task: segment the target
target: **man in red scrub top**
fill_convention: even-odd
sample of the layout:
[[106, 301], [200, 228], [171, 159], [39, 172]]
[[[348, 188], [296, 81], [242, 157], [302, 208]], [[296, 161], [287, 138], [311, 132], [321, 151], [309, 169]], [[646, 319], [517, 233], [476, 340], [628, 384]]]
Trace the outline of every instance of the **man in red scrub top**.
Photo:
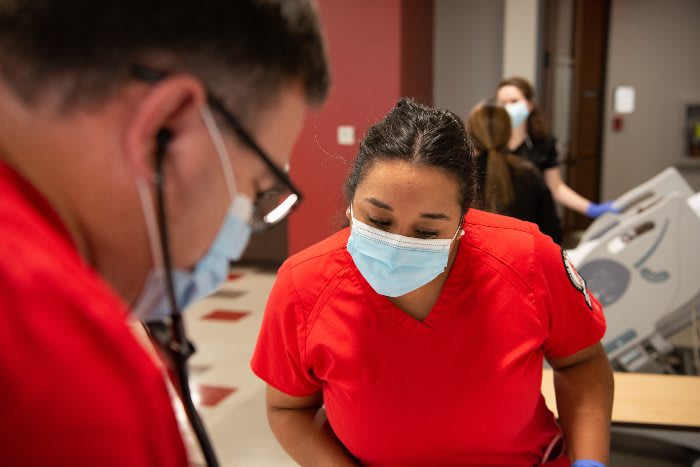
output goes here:
[[[272, 225], [286, 215], [300, 198], [283, 170], [307, 109], [325, 99], [330, 78], [315, 8], [305, 1], [252, 1], [209, 0], [205, 2], [112, 0], [18, 0], [0, 3], [0, 381], [0, 464], [16, 466], [187, 466], [186, 455], [163, 376], [131, 330], [130, 307], [143, 319], [159, 318], [212, 290], [225, 276], [229, 258], [240, 256], [252, 228]], [[253, 202], [272, 187], [281, 187], [280, 205]]]

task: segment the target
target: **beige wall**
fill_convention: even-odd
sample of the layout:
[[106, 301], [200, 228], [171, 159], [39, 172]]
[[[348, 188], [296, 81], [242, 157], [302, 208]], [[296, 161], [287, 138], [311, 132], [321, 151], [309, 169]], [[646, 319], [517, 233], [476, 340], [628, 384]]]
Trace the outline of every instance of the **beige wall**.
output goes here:
[[450, 109], [464, 118], [477, 102], [492, 95], [502, 76], [503, 36], [503, 0], [435, 0], [435, 7], [433, 73], [433, 102], [436, 107]]
[[[683, 102], [691, 98], [700, 103], [700, 0], [613, 0], [612, 5], [609, 44], [606, 99], [607, 103], [604, 124], [602, 195], [604, 199], [614, 198], [669, 166], [677, 164], [683, 158]], [[624, 129], [620, 132], [612, 132], [611, 125], [614, 88], [620, 85], [630, 85], [636, 87], [636, 112], [624, 116]], [[680, 169], [696, 190], [700, 190], [700, 160]]]
[[516, 75], [524, 77], [532, 83], [537, 83], [537, 52], [539, 4], [538, 0], [505, 0], [504, 8], [503, 49], [503, 76], [507, 77]]

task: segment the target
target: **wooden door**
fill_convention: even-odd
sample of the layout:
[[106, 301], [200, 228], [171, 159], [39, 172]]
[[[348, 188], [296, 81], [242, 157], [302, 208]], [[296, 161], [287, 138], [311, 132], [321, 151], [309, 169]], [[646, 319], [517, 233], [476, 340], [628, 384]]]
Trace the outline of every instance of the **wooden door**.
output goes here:
[[[543, 36], [544, 56], [542, 74], [542, 106], [560, 143], [563, 178], [571, 188], [592, 201], [599, 201], [600, 189], [602, 142], [605, 96], [605, 78], [610, 0], [544, 0], [544, 12]], [[591, 222], [584, 216], [567, 209], [563, 216], [565, 233], [569, 234], [574, 231], [584, 230]]]
[[[605, 77], [610, 0], [576, 0], [573, 43], [574, 70], [572, 84], [570, 131], [570, 149], [566, 182], [576, 191], [585, 197], [594, 201], [600, 201], [600, 189], [602, 142], [605, 96]], [[584, 229], [590, 224], [590, 220], [584, 216], [567, 210], [565, 217], [565, 226], [568, 231]]]

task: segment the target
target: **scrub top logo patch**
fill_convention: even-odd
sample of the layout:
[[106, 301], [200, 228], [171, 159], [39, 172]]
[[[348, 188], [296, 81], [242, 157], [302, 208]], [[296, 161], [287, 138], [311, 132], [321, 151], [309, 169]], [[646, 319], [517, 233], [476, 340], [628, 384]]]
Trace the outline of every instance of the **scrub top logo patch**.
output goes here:
[[562, 249], [562, 257], [565, 268], [569, 279], [574, 288], [578, 291], [581, 292], [589, 309], [592, 309], [592, 304], [589, 292], [586, 286], [585, 280], [583, 278], [578, 272], [571, 261], [566, 252]]

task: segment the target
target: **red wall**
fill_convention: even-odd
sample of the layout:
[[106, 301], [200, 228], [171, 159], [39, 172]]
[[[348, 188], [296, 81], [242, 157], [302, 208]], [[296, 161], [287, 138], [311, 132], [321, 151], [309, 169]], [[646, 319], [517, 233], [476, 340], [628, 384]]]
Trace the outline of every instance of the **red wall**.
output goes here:
[[432, 105], [433, 49], [433, 21], [434, 13], [433, 1], [421, 0], [404, 0], [402, 4], [401, 25], [401, 88], [403, 96], [409, 96], [427, 105]]
[[[342, 190], [344, 182], [358, 148], [357, 143], [351, 146], [342, 146], [337, 143], [337, 126], [342, 125], [353, 125], [357, 142], [369, 126], [388, 112], [402, 95], [412, 94], [429, 104], [432, 93], [432, 1], [400, 0], [355, 0], [351, 2], [332, 0], [318, 0], [319, 9], [327, 40], [332, 72], [332, 85], [328, 99], [321, 109], [309, 116], [291, 158], [291, 177], [304, 193], [304, 201], [300, 207], [289, 219], [288, 241], [290, 255], [321, 240], [339, 229], [343, 224], [346, 205]], [[424, 16], [425, 4], [429, 4], [429, 21], [412, 19], [409, 10], [421, 10]], [[421, 53], [409, 53], [406, 43], [417, 45]], [[425, 26], [412, 34], [408, 34], [417, 23]], [[422, 76], [406, 80], [404, 75], [418, 73]], [[428, 63], [417, 63], [426, 61], [426, 48], [430, 51]]]

